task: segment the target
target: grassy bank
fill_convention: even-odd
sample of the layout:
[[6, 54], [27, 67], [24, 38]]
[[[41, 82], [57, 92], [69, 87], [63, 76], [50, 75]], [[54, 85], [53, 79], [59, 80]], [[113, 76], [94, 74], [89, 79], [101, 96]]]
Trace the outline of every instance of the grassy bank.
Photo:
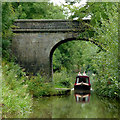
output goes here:
[[29, 95], [28, 86], [26, 83], [27, 79], [25, 72], [23, 72], [21, 68], [17, 65], [13, 63], [15, 62], [9, 62], [5, 60], [3, 60], [2, 63], [2, 95], [3, 101], [2, 99], [3, 110], [2, 108], [3, 117], [9, 117], [9, 115], [14, 114], [16, 114], [16, 116], [23, 117], [23, 116], [26, 117], [28, 116], [31, 110], [32, 102], [32, 98], [30, 94]]
[[34, 76], [30, 77], [28, 81], [27, 80], [28, 87], [30, 94], [34, 95], [32, 96], [34, 97], [49, 96], [53, 95], [57, 95], [64, 94], [64, 91], [60, 91], [55, 89], [56, 88], [71, 88], [72, 86], [72, 77], [64, 71], [63, 71], [59, 73], [57, 72], [53, 74], [53, 82], [49, 82], [48, 80], [49, 79], [45, 77], [41, 77], [40, 74], [37, 74], [37, 76]]
[[57, 88], [72, 88], [75, 81], [75, 75], [65, 72], [67, 71], [62, 71], [60, 72], [56, 72], [53, 74], [53, 78], [54, 86]]
[[2, 71], [3, 69], [2, 76], [2, 97], [3, 99], [1, 105], [2, 103], [3, 111], [3, 117], [8, 117], [12, 114], [16, 114], [16, 116], [26, 117], [30, 115], [29, 114], [31, 110], [32, 102], [32, 98], [35, 97], [47, 96], [63, 94], [65, 93], [63, 91], [55, 90], [56, 86], [58, 88], [62, 88], [62, 87], [66, 88], [70, 88], [71, 86], [71, 81], [70, 83], [71, 78], [69, 75], [69, 78], [65, 72], [63, 72], [54, 74], [54, 84], [50, 82], [47, 81], [47, 78], [44, 77], [44, 78], [37, 74], [37, 76], [27, 76], [23, 69], [17, 64], [16, 64], [13, 62], [8, 62], [7, 60], [3, 59], [2, 64]]
[[44, 77], [41, 77], [38, 73], [37, 76], [34, 76], [30, 77], [28, 81], [27, 80], [28, 88], [28, 89], [31, 95], [33, 95], [33, 97], [34, 97], [49, 96], [55, 94], [56, 94], [55, 91], [54, 87], [52, 83], [48, 81], [48, 79]]

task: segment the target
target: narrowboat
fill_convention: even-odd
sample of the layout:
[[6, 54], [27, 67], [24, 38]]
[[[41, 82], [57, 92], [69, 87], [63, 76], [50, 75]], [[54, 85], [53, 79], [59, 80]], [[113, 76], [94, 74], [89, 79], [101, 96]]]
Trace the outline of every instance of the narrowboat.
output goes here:
[[90, 79], [89, 78], [85, 73], [85, 71], [82, 76], [80, 73], [80, 71], [78, 75], [76, 78], [74, 86], [74, 90], [90, 90], [91, 88]]

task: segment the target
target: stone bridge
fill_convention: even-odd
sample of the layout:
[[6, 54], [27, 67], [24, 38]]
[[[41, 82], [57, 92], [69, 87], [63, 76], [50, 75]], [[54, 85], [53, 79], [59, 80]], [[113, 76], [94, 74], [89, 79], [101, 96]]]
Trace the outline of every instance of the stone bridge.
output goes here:
[[31, 72], [36, 73], [38, 72], [43, 75], [47, 75], [50, 77], [51, 77], [53, 72], [52, 65], [52, 56], [54, 51], [59, 45], [68, 41], [75, 40], [76, 40], [80, 33], [84, 31], [85, 31], [86, 25], [87, 24], [84, 24], [89, 22], [89, 20], [84, 20], [80, 22], [79, 22], [76, 20], [48, 20], [50, 19], [46, 20], [28, 19], [17, 19], [19, 20], [15, 20], [14, 25], [16, 26], [13, 30], [14, 34], [15, 32], [12, 42], [12, 50], [18, 61], [20, 65], [26, 68], [26, 70], [30, 71]]

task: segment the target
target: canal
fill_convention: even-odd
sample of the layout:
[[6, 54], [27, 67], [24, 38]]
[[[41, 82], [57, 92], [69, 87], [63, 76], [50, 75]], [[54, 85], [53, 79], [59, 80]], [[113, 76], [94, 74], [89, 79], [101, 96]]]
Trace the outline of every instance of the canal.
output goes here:
[[70, 95], [46, 97], [40, 98], [34, 98], [33, 103], [32, 111], [30, 115], [29, 114], [29, 118], [118, 118], [120, 117], [118, 113], [119, 108], [120, 104], [118, 101], [108, 98], [98, 97], [94, 92], [83, 94], [78, 94], [80, 93], [74, 94], [74, 90], [73, 92], [72, 90]]

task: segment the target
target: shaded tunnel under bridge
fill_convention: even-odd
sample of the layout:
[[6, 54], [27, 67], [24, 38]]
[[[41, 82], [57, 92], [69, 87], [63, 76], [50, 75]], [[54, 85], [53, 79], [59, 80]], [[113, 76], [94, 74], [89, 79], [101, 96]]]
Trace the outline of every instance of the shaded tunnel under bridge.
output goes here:
[[61, 44], [71, 40], [75, 40], [80, 34], [81, 32], [85, 31], [86, 27], [86, 24], [84, 23], [89, 23], [89, 20], [83, 20], [80, 22], [76, 20], [57, 20], [51, 19], [53, 20], [45, 19], [47, 20], [35, 19], [17, 19], [19, 20], [15, 20], [14, 25], [16, 26], [13, 30], [14, 34], [15, 33], [12, 40], [12, 49], [13, 53], [16, 57], [20, 65], [26, 68], [26, 70], [31, 72], [36, 73], [38, 72], [43, 75], [48, 75], [51, 79], [53, 71], [52, 66], [52, 56], [55, 49]]

